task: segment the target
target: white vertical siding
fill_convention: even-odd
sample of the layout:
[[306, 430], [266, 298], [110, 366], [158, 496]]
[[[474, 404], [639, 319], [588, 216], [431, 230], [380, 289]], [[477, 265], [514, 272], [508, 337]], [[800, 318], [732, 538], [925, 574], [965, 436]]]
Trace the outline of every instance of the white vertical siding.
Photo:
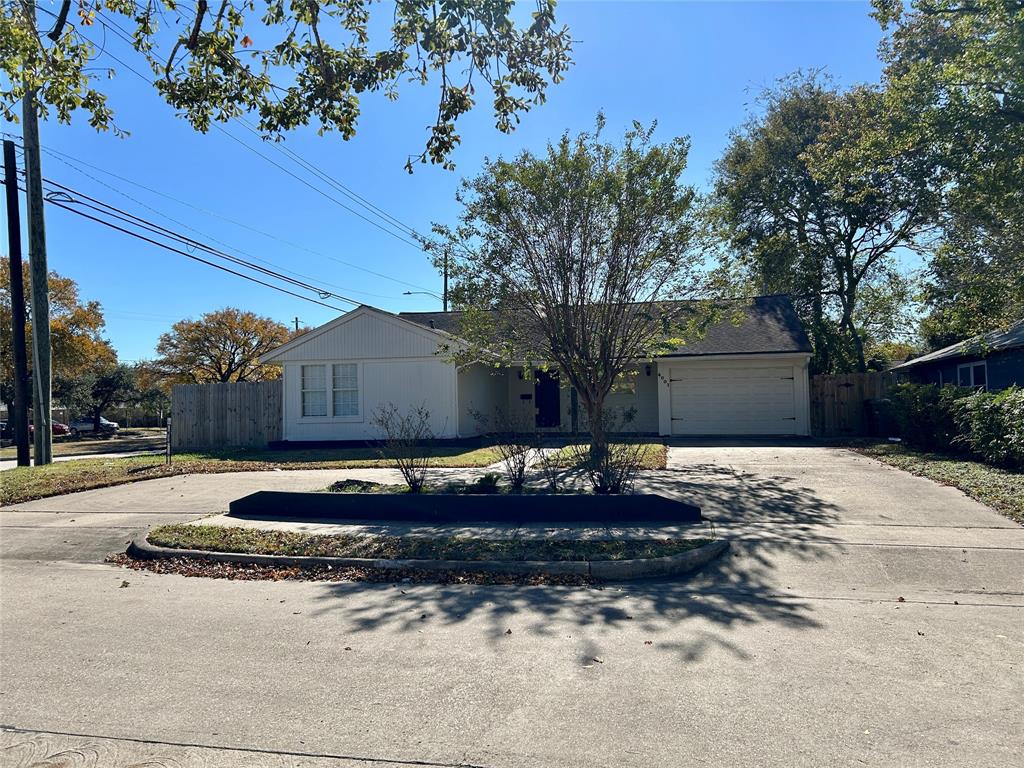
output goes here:
[[315, 360], [334, 361], [361, 359], [391, 359], [435, 356], [444, 337], [383, 312], [367, 308], [360, 308], [295, 340], [278, 353], [270, 353], [265, 359], [276, 362], [311, 361]]
[[457, 436], [459, 425], [455, 402], [455, 367], [439, 359], [417, 360], [368, 360], [356, 361], [360, 367], [360, 414], [359, 418], [301, 417], [301, 363], [289, 363], [285, 366], [284, 421], [284, 439], [290, 441], [353, 440], [381, 438], [380, 431], [371, 423], [375, 409], [392, 402], [403, 411], [423, 404], [430, 413], [432, 430], [437, 438], [453, 438]]

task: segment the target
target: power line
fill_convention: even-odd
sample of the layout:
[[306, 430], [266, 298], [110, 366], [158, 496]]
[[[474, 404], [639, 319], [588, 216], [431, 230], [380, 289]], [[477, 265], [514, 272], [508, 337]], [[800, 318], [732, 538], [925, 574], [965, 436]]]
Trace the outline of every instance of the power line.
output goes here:
[[[321, 171], [290, 149], [271, 143], [273, 147], [287, 156], [303, 168], [329, 184], [346, 196], [389, 224], [414, 237], [421, 237], [415, 229], [403, 223], [329, 175]], [[389, 228], [365, 216], [243, 141], [216, 123], [212, 123], [216, 128], [234, 141], [340, 207], [408, 245], [422, 252], [424, 247]], [[132, 36], [101, 12], [97, 12], [97, 19], [105, 30], [109, 30], [127, 44], [134, 46]], [[151, 79], [109, 51], [104, 46], [99, 53], [106, 55], [146, 83], [151, 84]], [[410, 287], [422, 287], [322, 254], [327, 258]], [[259, 133], [243, 120], [238, 118], [245, 128], [259, 137]], [[88, 42], [93, 42], [72, 24], [77, 34]], [[160, 212], [150, 209], [163, 216]]]
[[[249, 281], [297, 298], [314, 303], [338, 312], [344, 312], [344, 309], [337, 307], [273, 284], [187, 252], [100, 218], [79, 210], [51, 197], [46, 201], [52, 205], [122, 233], [198, 262]], [[360, 302], [350, 302], [358, 305]]]
[[[175, 219], [130, 196], [122, 190], [106, 183], [82, 170], [81, 165], [85, 167], [202, 213], [228, 222], [234, 225], [288, 246], [398, 284], [413, 288], [426, 289], [420, 285], [411, 283], [290, 241], [279, 236], [259, 229], [243, 222], [197, 205], [85, 161], [75, 156], [47, 147], [42, 147], [42, 151], [79, 173], [158, 214], [167, 219], [216, 241], [213, 237]], [[352, 291], [380, 298], [393, 298], [393, 297], [359, 291]], [[16, 135], [3, 133], [3, 135], [18, 139]], [[239, 252], [245, 253], [239, 249], [234, 248]]]
[[[72, 163], [44, 148], [45, 152], [95, 182], [115, 192], [161, 217], [236, 252], [293, 275], [313, 280], [318, 279], [277, 265], [273, 262], [231, 245], [197, 229], [186, 223], [172, 217], [136, 198], [78, 168]], [[392, 298], [389, 296], [363, 291], [348, 289], [352, 292], [377, 298]], [[345, 290], [342, 286], [325, 281], [320, 281], [325, 285]]]
[[[289, 283], [297, 287], [315, 292], [322, 298], [334, 298], [358, 306], [361, 302], [327, 290], [320, 286], [298, 280], [273, 270], [232, 255], [189, 237], [71, 188], [50, 179], [43, 179], [47, 184], [58, 189], [67, 198], [58, 202], [81, 205], [130, 225], [140, 227], [152, 234], [174, 240], [187, 247], [196, 248], [233, 263]], [[56, 201], [52, 193], [47, 199], [52, 202]], [[72, 195], [82, 199], [73, 199]]]
[[[344, 184], [307, 161], [302, 156], [290, 149], [274, 142], [269, 143], [272, 147], [321, 180], [325, 182], [373, 215], [383, 220], [385, 224], [378, 223], [350, 207], [299, 176], [239, 139], [215, 122], [213, 126], [233, 140], [342, 208], [393, 237], [418, 250], [424, 250], [421, 245], [408, 239], [404, 235], [415, 237], [423, 237], [412, 227], [405, 224]], [[101, 11], [96, 14], [100, 24], [107, 27], [125, 42], [131, 45], [133, 41], [127, 32]], [[149, 84], [149, 79], [108, 52], [103, 51]], [[260, 133], [248, 122], [239, 116], [236, 120], [248, 130], [262, 140]], [[395, 233], [389, 226], [398, 228], [403, 234]]]
[[232, 134], [223, 127], [217, 123], [211, 123], [217, 130], [251, 152], [259, 156], [269, 163], [340, 207], [395, 238], [408, 245], [422, 251], [421, 246], [362, 214], [343, 203], [336, 198], [274, 160]]

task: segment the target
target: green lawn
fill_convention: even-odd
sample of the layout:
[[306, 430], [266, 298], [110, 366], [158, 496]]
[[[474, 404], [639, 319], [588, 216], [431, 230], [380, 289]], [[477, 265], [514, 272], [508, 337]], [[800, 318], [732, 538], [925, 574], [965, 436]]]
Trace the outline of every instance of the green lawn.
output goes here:
[[[243, 451], [175, 454], [172, 465], [165, 465], [163, 456], [149, 456], [78, 460], [55, 463], [39, 467], [17, 468], [0, 472], [0, 506], [62, 494], [180, 474], [201, 474], [279, 469], [340, 469], [386, 467], [394, 466], [371, 449], [344, 448], [301, 451]], [[500, 459], [492, 447], [443, 446], [434, 448], [434, 467], [482, 467]]]
[[[649, 442], [644, 444], [644, 450], [640, 470], [656, 470], [665, 469], [667, 458], [667, 446], [660, 442]], [[576, 461], [576, 452], [572, 446], [566, 446], [560, 450], [556, 457], [557, 462], [564, 467], [571, 467]]]
[[879, 443], [849, 446], [851, 449], [903, 470], [944, 485], [955, 487], [1013, 520], [1024, 523], [1024, 473], [1004, 470], [968, 458], [917, 451], [900, 444]]
[[616, 560], [662, 557], [681, 553], [708, 543], [711, 539], [581, 540], [532, 539], [486, 539], [463, 537], [426, 538], [422, 537], [331, 535], [313, 535], [290, 532], [216, 526], [170, 525], [154, 529], [147, 537], [152, 544], [177, 549], [195, 549], [208, 551], [299, 556], [323, 556], [380, 559], [510, 560], [573, 561]]

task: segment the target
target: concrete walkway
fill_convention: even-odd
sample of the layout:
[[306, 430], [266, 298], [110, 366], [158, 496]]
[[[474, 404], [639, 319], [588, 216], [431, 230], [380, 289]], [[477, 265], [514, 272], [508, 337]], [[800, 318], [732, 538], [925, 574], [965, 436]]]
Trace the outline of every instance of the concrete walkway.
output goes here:
[[27, 731], [1, 734], [0, 763], [6, 766], [61, 749], [95, 750], [100, 765], [161, 764], [237, 766], [480, 766], [488, 768], [577, 765], [616, 768], [661, 765], [800, 766], [1015, 767], [1024, 748], [1019, 709], [1024, 695], [1024, 529], [961, 494], [846, 451], [816, 447], [715, 447], [692, 445], [670, 448], [670, 470], [644, 475], [642, 487], [699, 503], [719, 531], [734, 540], [732, 552], [689, 580], [665, 580], [595, 589], [204, 580], [120, 570], [98, 562], [148, 526], [220, 512], [237, 495], [265, 488], [315, 489], [346, 476], [389, 480], [380, 470], [259, 473], [168, 478], [0, 509], [1, 722]]

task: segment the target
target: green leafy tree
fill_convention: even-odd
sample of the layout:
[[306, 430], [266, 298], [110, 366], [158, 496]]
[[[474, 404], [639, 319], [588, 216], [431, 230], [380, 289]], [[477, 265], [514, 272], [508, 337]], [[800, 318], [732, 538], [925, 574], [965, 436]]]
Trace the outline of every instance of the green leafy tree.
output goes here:
[[76, 377], [57, 377], [54, 388], [56, 397], [62, 404], [92, 421], [94, 430], [98, 432], [100, 428], [100, 420], [105, 410], [112, 405], [134, 400], [138, 394], [134, 368], [122, 363], [101, 366]]
[[447, 255], [456, 284], [452, 299], [465, 311], [459, 335], [468, 346], [452, 351], [466, 360], [482, 360], [497, 366], [552, 366], [576, 389], [591, 432], [590, 454], [597, 463], [608, 449], [606, 398], [615, 383], [635, 363], [679, 344], [702, 313], [686, 312], [664, 300], [693, 294], [699, 284], [702, 256], [691, 251], [693, 190], [680, 182], [690, 148], [687, 138], [656, 145], [651, 128], [635, 124], [619, 145], [602, 141], [603, 117], [599, 117], [596, 131], [573, 137], [565, 134], [540, 155], [525, 151], [514, 159], [488, 161], [479, 175], [464, 182], [458, 198], [464, 208], [457, 227], [436, 226], [438, 260]]
[[717, 164], [711, 216], [731, 248], [724, 267], [737, 292], [791, 293], [813, 338], [815, 371], [867, 370], [866, 345], [890, 339], [909, 293], [908, 277], [898, 268], [900, 251], [924, 245], [937, 217], [939, 170], [929, 157], [876, 146], [863, 151], [862, 136], [890, 131], [894, 118], [886, 112], [882, 93], [862, 86], [842, 93], [816, 77], [795, 76], [763, 95], [762, 111], [732, 135], [726, 151]]
[[425, 149], [407, 162], [427, 160], [450, 167], [449, 155], [460, 140], [455, 121], [476, 105], [478, 89], [488, 88], [497, 129], [509, 133], [532, 106], [544, 101], [547, 85], [559, 82], [571, 63], [571, 35], [555, 20], [555, 0], [537, 0], [528, 24], [515, 22], [512, 0], [401, 0], [377, 10], [371, 0], [199, 0], [193, 5], [171, 0], [111, 0], [77, 4], [77, 15], [70, 14], [71, 0], [65, 0], [52, 17], [41, 7], [38, 27], [28, 0], [3, 0], [0, 18], [0, 69], [7, 82], [0, 86], [0, 109], [8, 120], [16, 120], [16, 105], [27, 89], [38, 89], [41, 113], [55, 112], [59, 122], [69, 122], [74, 110], [83, 109], [96, 129], [116, 129], [111, 108], [96, 82], [114, 71], [104, 65], [96, 45], [101, 36], [88, 34], [93, 24], [130, 33], [132, 45], [152, 70], [155, 88], [194, 128], [205, 133], [213, 122], [255, 112], [261, 133], [273, 138], [300, 126], [314, 124], [321, 133], [337, 131], [347, 140], [355, 134], [364, 93], [382, 92], [387, 99], [396, 100], [403, 84], [432, 85], [438, 89], [438, 107]]
[[258, 358], [289, 340], [288, 327], [272, 319], [234, 308], [226, 308], [205, 314], [197, 320], [185, 319], [174, 324], [169, 332], [162, 334], [156, 348], [158, 358], [151, 364], [171, 383], [199, 383], [245, 381], [258, 381], [277, 378], [281, 375], [280, 367], [263, 365]]
[[888, 34], [882, 46], [886, 110], [893, 115], [906, 115], [898, 129], [882, 136], [868, 136], [867, 144], [903, 146], [934, 157], [948, 175], [943, 208], [944, 240], [931, 264], [931, 279], [925, 297], [931, 311], [923, 326], [924, 336], [935, 347], [1005, 326], [1024, 315], [1024, 105], [1024, 3], [1013, 0], [874, 0], [875, 16]]

